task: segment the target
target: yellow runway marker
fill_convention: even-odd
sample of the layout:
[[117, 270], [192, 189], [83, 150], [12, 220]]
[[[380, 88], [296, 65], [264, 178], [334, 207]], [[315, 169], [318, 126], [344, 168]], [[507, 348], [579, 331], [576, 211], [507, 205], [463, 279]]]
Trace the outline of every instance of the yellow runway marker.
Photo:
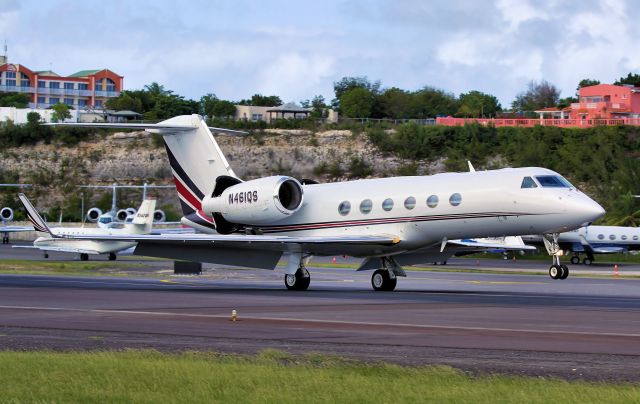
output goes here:
[[177, 282], [170, 280], [160, 280], [160, 282], [165, 283], [176, 284]]
[[528, 282], [508, 281], [465, 281], [465, 283], [480, 284], [501, 284], [505, 285], [512, 284], [546, 284], [543, 282]]

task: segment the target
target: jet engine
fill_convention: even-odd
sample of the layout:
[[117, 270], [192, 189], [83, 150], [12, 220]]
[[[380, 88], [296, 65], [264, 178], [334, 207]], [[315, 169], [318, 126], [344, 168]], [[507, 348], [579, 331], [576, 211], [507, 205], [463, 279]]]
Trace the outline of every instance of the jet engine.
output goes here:
[[137, 212], [138, 211], [134, 208], [130, 208], [132, 207], [126, 209], [126, 210], [129, 216], [130, 215], [135, 216], [135, 215]]
[[166, 216], [164, 212], [161, 210], [155, 210], [153, 214], [154, 215], [153, 218], [154, 222], [163, 222], [166, 220]]
[[89, 222], [93, 222], [93, 223], [97, 222], [99, 218], [102, 214], [102, 211], [98, 208], [94, 207], [87, 211], [86, 218]]
[[[299, 210], [303, 202], [303, 192], [301, 184], [296, 179], [286, 176], [272, 176], [245, 182], [229, 181], [229, 177], [219, 177], [212, 197], [205, 198], [203, 202], [203, 211], [212, 215], [216, 223], [216, 227], [220, 233], [220, 225], [225, 221], [231, 224], [238, 224], [251, 226], [258, 225], [267, 225], [285, 219]], [[222, 190], [218, 187], [223, 182], [230, 185]]]
[[13, 211], [12, 209], [8, 207], [5, 207], [0, 210], [0, 217], [2, 221], [9, 221], [13, 220], [14, 214], [13, 216]]
[[124, 209], [121, 209], [117, 211], [116, 216], [116, 220], [121, 221], [119, 222], [124, 222], [130, 214], [128, 210]]

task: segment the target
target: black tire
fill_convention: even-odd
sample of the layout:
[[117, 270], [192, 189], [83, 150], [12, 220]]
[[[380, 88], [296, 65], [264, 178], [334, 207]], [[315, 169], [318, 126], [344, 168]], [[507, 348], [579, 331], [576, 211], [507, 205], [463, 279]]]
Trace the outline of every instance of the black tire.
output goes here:
[[558, 265], [554, 265], [556, 264], [552, 265], [551, 265], [549, 269], [549, 275], [552, 279], [556, 280], [559, 279], [562, 273], [561, 267]]
[[109, 253], [108, 258], [108, 260], [113, 261], [115, 261], [117, 257], [115, 253]]
[[44, 253], [43, 256], [43, 258], [48, 259], [49, 258], [49, 254], [48, 253]]
[[307, 270], [298, 269], [295, 275], [285, 274], [284, 279], [284, 283], [288, 290], [301, 290], [299, 291], [307, 290], [310, 284], [310, 276]]
[[388, 271], [384, 269], [379, 269], [374, 272], [372, 276], [371, 281], [372, 286], [375, 291], [393, 291], [397, 284], [397, 278], [391, 278]]
[[565, 278], [566, 280], [569, 275], [569, 270], [568, 266], [564, 265], [561, 265], [562, 273], [559, 279], [564, 280]]
[[580, 263], [580, 259], [579, 256], [575, 255], [571, 257], [570, 262], [575, 265]]
[[585, 257], [582, 261], [583, 265], [584, 265], [588, 266], [592, 264], [592, 260], [587, 257]]
[[80, 256], [80, 260], [83, 261], [88, 261], [89, 257], [88, 258], [88, 254], [84, 253], [81, 253]]

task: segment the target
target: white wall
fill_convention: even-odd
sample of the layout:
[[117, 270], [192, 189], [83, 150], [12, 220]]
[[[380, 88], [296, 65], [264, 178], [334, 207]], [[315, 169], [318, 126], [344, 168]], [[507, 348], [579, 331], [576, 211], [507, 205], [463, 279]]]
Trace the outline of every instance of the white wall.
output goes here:
[[[54, 110], [48, 109], [17, 108], [13, 107], [0, 107], [0, 122], [10, 120], [17, 124], [22, 124], [27, 123], [27, 114], [31, 112], [37, 112], [45, 122], [51, 122], [51, 116]], [[64, 121], [67, 122], [78, 122], [78, 110], [70, 110], [71, 118]]]

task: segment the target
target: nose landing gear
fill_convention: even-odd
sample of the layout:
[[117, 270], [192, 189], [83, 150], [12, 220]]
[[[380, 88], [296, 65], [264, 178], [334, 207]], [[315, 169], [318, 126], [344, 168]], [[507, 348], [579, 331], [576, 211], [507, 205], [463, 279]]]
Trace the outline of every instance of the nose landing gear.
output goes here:
[[552, 264], [549, 269], [549, 275], [553, 280], [562, 279], [560, 280], [566, 279], [569, 275], [569, 268], [565, 265], [560, 263], [560, 257], [563, 253], [559, 246], [558, 239], [558, 233], [551, 234], [547, 234], [543, 235], [543, 240], [548, 253], [552, 256]]

